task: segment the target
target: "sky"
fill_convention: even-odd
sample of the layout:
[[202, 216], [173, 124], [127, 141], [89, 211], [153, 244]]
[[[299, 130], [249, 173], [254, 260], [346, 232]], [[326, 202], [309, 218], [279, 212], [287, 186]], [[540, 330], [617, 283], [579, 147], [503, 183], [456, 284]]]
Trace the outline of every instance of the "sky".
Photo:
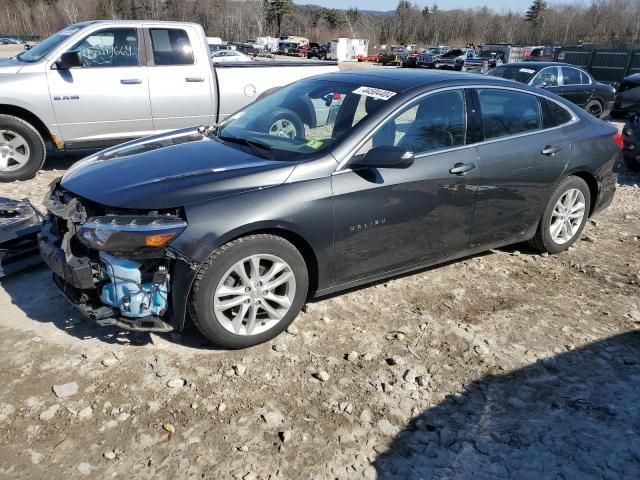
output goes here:
[[[446, 10], [456, 8], [470, 8], [486, 6], [498, 12], [510, 9], [516, 12], [524, 12], [531, 4], [533, 0], [430, 0], [415, 0], [411, 3], [415, 3], [422, 7], [427, 4], [430, 6], [436, 3], [440, 9]], [[397, 5], [397, 0], [293, 0], [298, 4], [312, 4], [330, 8], [347, 8], [354, 7], [364, 10], [374, 10], [383, 11], [394, 10]]]

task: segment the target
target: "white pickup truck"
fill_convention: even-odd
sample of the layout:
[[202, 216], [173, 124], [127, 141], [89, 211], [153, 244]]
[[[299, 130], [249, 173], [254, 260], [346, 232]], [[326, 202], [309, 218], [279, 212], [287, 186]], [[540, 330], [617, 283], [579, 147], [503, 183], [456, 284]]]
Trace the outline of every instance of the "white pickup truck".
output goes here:
[[[273, 89], [303, 78], [338, 70], [337, 64], [324, 62], [254, 62], [212, 65], [205, 33], [200, 25], [192, 23], [117, 20], [83, 22], [68, 27], [14, 58], [0, 61], [0, 181], [24, 180], [32, 177], [43, 165], [46, 154], [45, 141], [51, 141], [58, 150], [107, 147], [130, 139], [190, 126], [216, 123]], [[274, 112], [273, 128], [288, 123], [277, 116], [283, 112]]]

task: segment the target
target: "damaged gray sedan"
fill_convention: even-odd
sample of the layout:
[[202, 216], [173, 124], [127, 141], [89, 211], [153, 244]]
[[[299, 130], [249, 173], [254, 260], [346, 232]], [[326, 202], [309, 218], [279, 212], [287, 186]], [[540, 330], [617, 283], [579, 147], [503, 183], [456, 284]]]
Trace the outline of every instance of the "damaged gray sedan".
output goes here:
[[211, 342], [229, 348], [247, 347], [274, 338], [295, 319], [306, 300], [509, 244], [526, 241], [538, 250], [555, 253], [568, 249], [579, 237], [587, 218], [610, 205], [615, 191], [617, 169], [621, 163], [621, 139], [615, 129], [555, 95], [497, 78], [441, 72], [385, 70], [374, 73], [346, 72], [318, 76], [289, 85], [242, 110], [218, 126], [188, 129], [125, 144], [99, 153], [76, 164], [52, 188], [46, 202], [49, 211], [39, 239], [41, 255], [53, 271], [56, 284], [82, 313], [99, 323], [133, 330], [180, 331], [190, 319]]

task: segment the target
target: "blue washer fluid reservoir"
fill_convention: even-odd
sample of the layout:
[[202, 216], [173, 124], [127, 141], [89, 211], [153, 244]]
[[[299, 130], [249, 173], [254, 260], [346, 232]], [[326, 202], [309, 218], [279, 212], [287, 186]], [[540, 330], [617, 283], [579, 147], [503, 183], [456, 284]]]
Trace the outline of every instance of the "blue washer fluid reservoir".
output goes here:
[[108, 305], [119, 308], [123, 317], [139, 318], [151, 315], [162, 316], [167, 311], [168, 289], [168, 284], [166, 280], [158, 285], [152, 282], [141, 283], [140, 264], [134, 261], [113, 256], [100, 251], [100, 257], [109, 276], [111, 281], [103, 286], [100, 295], [102, 302]]

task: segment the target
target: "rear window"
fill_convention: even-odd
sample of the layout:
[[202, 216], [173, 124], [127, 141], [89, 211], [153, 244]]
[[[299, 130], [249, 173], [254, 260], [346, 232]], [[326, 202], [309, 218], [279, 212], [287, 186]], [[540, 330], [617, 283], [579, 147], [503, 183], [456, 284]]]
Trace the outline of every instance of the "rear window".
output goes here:
[[174, 29], [159, 28], [155, 29], [150, 29], [150, 33], [153, 52], [154, 65], [189, 65], [194, 63], [193, 50], [187, 32], [181, 29]]

